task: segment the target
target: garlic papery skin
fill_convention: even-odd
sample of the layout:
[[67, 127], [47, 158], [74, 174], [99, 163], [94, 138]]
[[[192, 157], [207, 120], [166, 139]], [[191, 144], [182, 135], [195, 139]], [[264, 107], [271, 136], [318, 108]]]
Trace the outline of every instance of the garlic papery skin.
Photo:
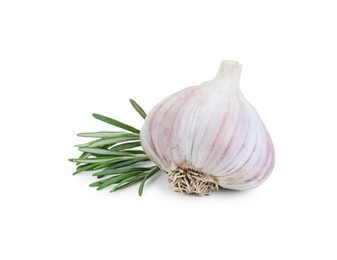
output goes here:
[[170, 187], [175, 191], [198, 195], [207, 195], [219, 186], [229, 189], [243, 190], [253, 188], [259, 185], [268, 178], [272, 171], [275, 161], [273, 144], [270, 135], [255, 109], [245, 99], [239, 87], [241, 70], [241, 65], [234, 61], [223, 61], [215, 78], [200, 85], [186, 88], [168, 97], [156, 105], [147, 116], [140, 135], [142, 147], [150, 159], [168, 174]]

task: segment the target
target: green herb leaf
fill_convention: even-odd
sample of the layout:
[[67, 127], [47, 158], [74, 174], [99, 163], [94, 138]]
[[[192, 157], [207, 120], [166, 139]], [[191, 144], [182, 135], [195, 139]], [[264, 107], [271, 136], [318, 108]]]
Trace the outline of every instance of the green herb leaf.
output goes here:
[[137, 172], [146, 172], [149, 170], [151, 170], [151, 168], [139, 167], [123, 167], [125, 168], [110, 169], [106, 169], [104, 170], [93, 174], [93, 176], [101, 177], [109, 175], [122, 174], [122, 173]]
[[141, 145], [141, 143], [139, 142], [130, 142], [126, 143], [117, 145], [111, 147], [110, 150], [122, 150], [131, 148], [140, 147]]
[[123, 167], [132, 165], [140, 162], [148, 161], [150, 160], [147, 156], [143, 156], [141, 157], [136, 157], [132, 159], [126, 160], [124, 162], [120, 162], [113, 165], [109, 167], [106, 168], [108, 169], [115, 169]]
[[134, 108], [144, 119], [146, 118], [146, 114], [144, 110], [139, 106], [140, 105], [136, 103], [133, 99], [129, 99], [129, 100], [131, 104]]
[[89, 137], [104, 138], [115, 137], [124, 134], [129, 134], [126, 132], [113, 132], [105, 131], [101, 131], [99, 132], [86, 132], [77, 134], [77, 136], [82, 137]]
[[[90, 155], [90, 153], [85, 152], [84, 151], [80, 157], [79, 155], [79, 159], [85, 159], [89, 157]], [[76, 165], [82, 164], [78, 162], [77, 161]]]
[[133, 184], [137, 182], [140, 182], [143, 178], [143, 176], [138, 176], [136, 177], [132, 176], [130, 177], [125, 179], [118, 184], [114, 186], [114, 188], [109, 192], [114, 192], [120, 189], [120, 187], [124, 188], [128, 186], [131, 186], [129, 185], [126, 186], [126, 183], [130, 183]]
[[114, 187], [110, 192], [115, 192], [122, 189], [126, 188], [132, 185], [141, 181], [142, 179], [142, 177], [138, 178], [133, 179], [135, 180], [129, 181], [129, 182], [125, 184], [120, 186], [118, 184], [118, 187]]
[[133, 127], [116, 120], [99, 114], [93, 113], [92, 116], [99, 120], [115, 126], [128, 131], [139, 134], [141, 132], [137, 129]]
[[[80, 148], [79, 150], [83, 152], [99, 155], [104, 155], [121, 156], [129, 156], [134, 154], [132, 152], [122, 151], [112, 151], [107, 149], [95, 148]], [[82, 159], [81, 157], [80, 159]]]
[[101, 180], [105, 182], [103, 183], [102, 184], [98, 186], [97, 190], [100, 190], [105, 188], [113, 184], [114, 184], [118, 183], [126, 178], [131, 176], [135, 174], [133, 173], [127, 173], [129, 174], [125, 174], [112, 177], [108, 178], [104, 180]]
[[102, 181], [98, 181], [90, 184], [89, 187], [97, 187], [104, 183], [103, 179]]
[[160, 170], [159, 167], [155, 167], [155, 168], [147, 173], [143, 179], [139, 187], [138, 193], [140, 197], [141, 196], [142, 196], [144, 185], [147, 179], [148, 179], [153, 175]]
[[108, 145], [112, 145], [117, 143], [130, 141], [133, 140], [139, 140], [139, 137], [135, 136], [131, 136], [124, 135], [126, 136], [112, 138], [102, 139], [100, 139], [91, 143], [87, 146], [85, 147], [92, 147], [90, 148], [96, 147], [100, 147]]
[[[112, 157], [108, 157], [106, 158], [91, 158], [83, 159], [79, 159], [73, 158], [75, 159], [70, 159], [68, 160], [72, 162], [89, 163], [101, 163], [112, 162], [120, 160], [120, 158]], [[126, 159], [128, 158], [123, 158]]]
[[81, 172], [86, 171], [92, 170], [97, 166], [102, 165], [100, 164], [85, 164], [87, 165], [83, 165], [76, 168], [78, 169], [72, 174], [75, 175]]
[[145, 152], [141, 150], [123, 150], [124, 153], [124, 151], [132, 154], [145, 154]]

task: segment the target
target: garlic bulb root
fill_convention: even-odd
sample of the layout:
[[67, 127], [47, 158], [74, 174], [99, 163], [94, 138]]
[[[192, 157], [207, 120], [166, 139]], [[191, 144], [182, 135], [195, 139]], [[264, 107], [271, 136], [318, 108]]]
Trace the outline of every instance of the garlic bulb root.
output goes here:
[[214, 177], [210, 176], [198, 171], [191, 168], [181, 168], [179, 167], [173, 171], [168, 173], [168, 180], [170, 188], [175, 192], [186, 193], [186, 194], [202, 196], [209, 195], [213, 190], [218, 189], [218, 184]]

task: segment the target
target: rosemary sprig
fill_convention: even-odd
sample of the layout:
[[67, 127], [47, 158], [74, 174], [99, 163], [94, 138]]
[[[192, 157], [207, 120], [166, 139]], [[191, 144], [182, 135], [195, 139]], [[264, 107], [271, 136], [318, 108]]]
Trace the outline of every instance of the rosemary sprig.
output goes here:
[[[160, 170], [158, 166], [145, 166], [138, 165], [150, 160], [145, 154], [143, 150], [135, 150], [134, 148], [141, 147], [139, 130], [129, 125], [108, 117], [94, 113], [93, 117], [99, 120], [127, 131], [107, 131], [79, 133], [78, 137], [95, 138], [93, 141], [83, 144], [75, 145], [82, 154], [78, 158], [68, 159], [72, 162], [76, 163], [77, 167], [73, 175], [86, 171], [101, 170], [91, 175], [100, 179], [89, 186], [95, 187], [99, 190], [112, 186], [111, 193], [130, 186], [136, 183], [140, 183], [138, 193], [140, 197], [143, 192], [145, 182]], [[146, 115], [144, 111], [134, 100], [130, 99], [130, 103], [139, 114], [145, 119]]]

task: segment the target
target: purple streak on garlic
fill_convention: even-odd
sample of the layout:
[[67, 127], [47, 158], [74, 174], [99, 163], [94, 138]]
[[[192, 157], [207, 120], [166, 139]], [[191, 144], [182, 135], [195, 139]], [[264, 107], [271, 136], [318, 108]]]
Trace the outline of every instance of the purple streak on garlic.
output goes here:
[[215, 78], [200, 85], [186, 88], [168, 97], [155, 106], [147, 116], [140, 135], [142, 147], [151, 160], [169, 175], [170, 186], [173, 190], [190, 194], [204, 195], [208, 194], [219, 186], [230, 189], [244, 190], [258, 186], [270, 175], [274, 165], [274, 151], [272, 141], [266, 128], [256, 111], [245, 99], [239, 87], [241, 65], [234, 61], [223, 61]]

